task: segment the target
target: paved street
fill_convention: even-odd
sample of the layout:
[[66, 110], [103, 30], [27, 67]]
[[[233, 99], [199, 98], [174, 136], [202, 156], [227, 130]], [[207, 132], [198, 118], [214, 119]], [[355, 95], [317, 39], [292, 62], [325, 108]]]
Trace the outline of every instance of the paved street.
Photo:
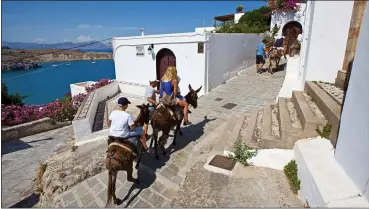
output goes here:
[[[271, 76], [267, 74], [260, 75], [255, 73], [255, 68], [252, 67], [242, 73], [236, 78], [207, 95], [199, 99], [199, 107], [190, 115], [190, 119], [194, 124], [194, 126], [182, 128], [184, 135], [179, 137], [177, 145], [169, 156], [161, 156], [160, 160], [156, 160], [153, 154], [148, 154], [144, 156], [142, 164], [138, 172], [134, 175], [139, 177], [141, 182], [138, 186], [126, 181], [126, 176], [125, 172], [119, 172], [118, 177], [116, 190], [117, 198], [124, 199], [124, 203], [116, 207], [169, 207], [176, 196], [181, 187], [187, 181], [186, 176], [192, 167], [202, 158], [207, 156], [200, 156], [210, 150], [206, 150], [207, 145], [214, 143], [216, 138], [220, 135], [228, 118], [233, 114], [249, 113], [254, 108], [262, 107], [265, 103], [274, 102], [284, 79], [284, 72], [278, 72]], [[61, 194], [60, 207], [104, 207], [106, 203], [108, 175], [106, 171], [79, 183], [73, 188]], [[235, 103], [237, 106], [230, 110], [221, 107], [228, 103]], [[168, 146], [172, 140], [168, 139]]]
[[5, 142], [2, 142], [2, 207], [8, 207], [19, 201], [24, 197], [26, 197], [32, 194], [34, 190], [32, 187], [32, 182], [36, 176], [36, 171], [38, 168], [40, 163], [47, 159], [57, 145], [64, 142], [73, 136], [73, 131], [72, 126], [68, 126], [59, 129], [53, 130], [35, 135], [22, 138], [18, 140], [13, 140]]
[[[142, 182], [134, 188], [131, 183], [125, 181], [125, 172], [119, 172], [117, 184], [117, 197], [123, 199], [132, 186], [132, 191], [120, 207], [169, 207], [172, 201], [176, 197], [177, 193], [185, 183], [187, 173], [201, 157], [201, 153], [206, 153], [206, 146], [214, 141], [221, 133], [227, 121], [231, 114], [250, 113], [252, 109], [261, 107], [266, 103], [274, 102], [284, 79], [284, 72], [278, 72], [271, 76], [266, 73], [260, 75], [255, 73], [255, 67], [250, 67], [239, 76], [199, 99], [199, 107], [191, 112], [190, 118], [192, 126], [182, 128], [184, 135], [179, 137], [177, 146], [173, 147], [171, 155], [161, 156], [160, 160], [156, 160], [152, 154], [146, 154], [137, 174]], [[40, 134], [3, 144], [2, 152], [3, 186], [2, 190], [3, 198], [3, 206], [7, 206], [15, 201], [19, 200], [30, 187], [32, 180], [35, 176], [38, 163], [46, 158], [52, 151], [57, 144], [68, 139], [73, 135], [71, 126]], [[104, 207], [106, 202], [107, 176], [105, 171], [82, 182], [61, 194], [59, 206], [64, 207]], [[235, 103], [235, 108], [227, 109], [222, 106], [228, 103]], [[26, 142], [34, 147], [23, 149], [17, 147], [25, 147]], [[172, 141], [170, 137], [168, 144]]]

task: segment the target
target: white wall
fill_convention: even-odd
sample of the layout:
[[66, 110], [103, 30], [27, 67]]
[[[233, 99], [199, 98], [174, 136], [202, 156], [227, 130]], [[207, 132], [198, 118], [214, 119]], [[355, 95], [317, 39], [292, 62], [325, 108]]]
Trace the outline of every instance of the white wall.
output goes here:
[[245, 69], [250, 66], [255, 65], [256, 48], [258, 43], [260, 43], [263, 37], [262, 35], [252, 34], [230, 34], [212, 33], [208, 34], [209, 38], [209, 42], [207, 43], [205, 48], [207, 53], [207, 62], [206, 60], [208, 79], [207, 83], [208, 87], [207, 90], [208, 92], [212, 90], [226, 81], [237, 75], [238, 72]]
[[197, 27], [196, 29], [195, 27], [195, 32], [199, 33], [210, 32], [215, 31], [215, 27]]
[[353, 64], [352, 71], [345, 100], [342, 112], [341, 119], [340, 129], [336, 148], [335, 157], [337, 161], [354, 182], [364, 195], [369, 202], [369, 91], [368, 84], [369, 72], [368, 68], [369, 64], [369, 8], [367, 4], [364, 15], [357, 44], [355, 58]]
[[285, 24], [292, 21], [296, 21], [299, 22], [303, 28], [305, 23], [306, 9], [306, 5], [307, 4], [303, 3], [298, 5], [300, 5], [299, 11], [295, 12], [276, 12], [272, 14], [270, 29], [271, 31], [276, 23], [280, 29], [278, 35], [282, 35], [282, 30]]
[[236, 23], [237, 24], [242, 16], [245, 14], [243, 13], [238, 13], [234, 14], [234, 23]]
[[71, 95], [73, 98], [74, 96], [82, 93], [86, 93], [87, 92], [86, 89], [87, 86], [91, 86], [93, 84], [97, 82], [91, 81], [86, 81], [86, 82], [71, 84], [70, 83]]
[[[205, 54], [201, 54], [197, 53], [198, 46], [198, 42], [205, 42], [205, 33], [183, 33], [181, 34], [175, 34], [159, 35], [119, 38], [113, 38], [114, 56], [116, 76], [116, 80], [121, 81], [125, 81], [140, 84], [147, 85], [150, 80], [156, 79], [156, 54], [160, 49], [167, 48], [171, 50], [175, 55], [178, 74], [181, 79], [179, 86], [184, 96], [188, 91], [188, 84], [191, 84], [194, 89], [204, 85], [205, 77]], [[145, 52], [145, 56], [136, 56], [136, 46], [139, 46], [144, 44]], [[149, 55], [147, 50], [150, 44], [154, 44], [154, 54]], [[199, 97], [204, 94], [204, 87], [199, 93]]]
[[342, 68], [348, 35], [354, 1], [315, 1], [312, 26], [312, 31], [310, 39], [309, 50], [306, 55], [307, 63], [305, 66], [306, 74], [306, 80], [312, 81], [314, 80], [330, 82], [334, 83], [338, 71]]

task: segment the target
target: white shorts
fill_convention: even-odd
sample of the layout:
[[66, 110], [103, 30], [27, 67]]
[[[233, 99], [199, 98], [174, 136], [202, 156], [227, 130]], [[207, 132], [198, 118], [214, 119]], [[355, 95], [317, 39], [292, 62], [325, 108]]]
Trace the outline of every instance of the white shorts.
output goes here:
[[277, 50], [284, 50], [284, 48], [282, 47], [277, 47]]

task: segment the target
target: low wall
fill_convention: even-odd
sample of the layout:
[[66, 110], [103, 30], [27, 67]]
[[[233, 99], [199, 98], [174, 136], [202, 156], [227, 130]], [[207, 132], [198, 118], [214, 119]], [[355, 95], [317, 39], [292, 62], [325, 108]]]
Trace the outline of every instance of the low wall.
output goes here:
[[13, 140], [32, 135], [51, 130], [63, 127], [64, 126], [72, 124], [70, 123], [72, 122], [67, 122], [59, 123], [54, 120], [50, 118], [45, 118], [38, 120], [27, 123], [22, 124], [6, 128], [1, 129], [1, 141]]
[[85, 82], [78, 83], [72, 84], [70, 84], [71, 94], [72, 98], [73, 97], [79, 94], [83, 93], [87, 93], [86, 88], [87, 87], [91, 86], [93, 84], [97, 82], [91, 81], [87, 81]]
[[117, 82], [113, 82], [90, 93], [89, 93], [84, 102], [79, 109], [72, 123], [75, 136], [76, 142], [79, 143], [84, 140], [91, 138], [92, 130], [95, 121], [96, 111], [99, 103], [104, 100], [111, 96], [116, 94], [119, 90], [119, 86]]
[[252, 34], [234, 34], [212, 33], [208, 33], [209, 40], [205, 47], [206, 51], [206, 61], [207, 83], [207, 92], [209, 92], [233, 77], [237, 76], [238, 72], [243, 70], [255, 64], [256, 48], [261, 41], [263, 37], [262, 35]]

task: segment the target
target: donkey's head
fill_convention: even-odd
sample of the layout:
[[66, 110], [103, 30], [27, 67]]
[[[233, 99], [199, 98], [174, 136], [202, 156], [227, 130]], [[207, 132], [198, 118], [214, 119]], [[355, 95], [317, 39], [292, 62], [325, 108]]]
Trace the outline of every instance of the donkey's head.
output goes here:
[[137, 118], [136, 117], [136, 122], [137, 122], [141, 125], [145, 124], [144, 123], [148, 124], [150, 116], [149, 117], [150, 113], [148, 106], [149, 107], [148, 105], [143, 104], [141, 105], [136, 105], [136, 107], [140, 109], [140, 112]]
[[197, 90], [193, 90], [190, 84], [189, 85], [189, 93], [185, 96], [186, 100], [187, 103], [191, 105], [196, 109], [197, 107], [197, 103], [198, 97], [197, 93], [201, 90], [202, 86], [200, 86]]

